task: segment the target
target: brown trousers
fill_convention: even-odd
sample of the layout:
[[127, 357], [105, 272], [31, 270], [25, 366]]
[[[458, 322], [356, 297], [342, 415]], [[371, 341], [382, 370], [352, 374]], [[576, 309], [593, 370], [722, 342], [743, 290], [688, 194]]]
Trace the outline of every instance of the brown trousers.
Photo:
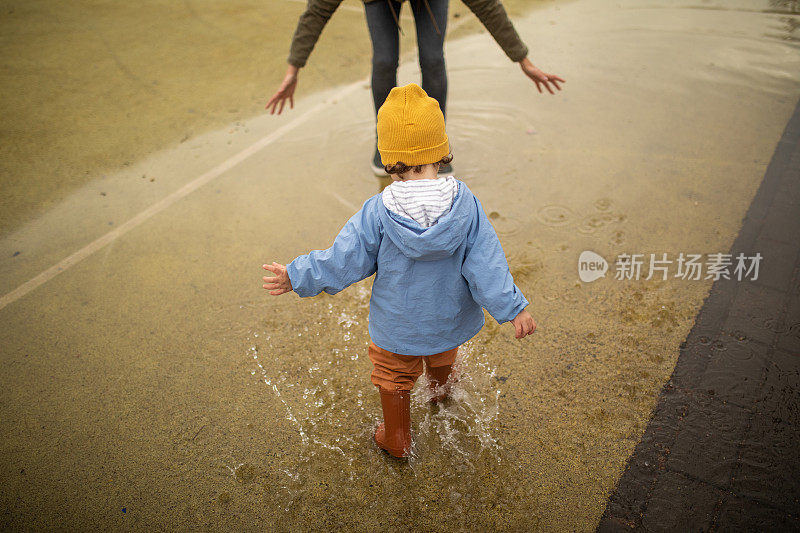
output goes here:
[[457, 355], [458, 347], [447, 351], [427, 356], [402, 355], [379, 348], [374, 343], [370, 342], [369, 347], [369, 357], [373, 364], [373, 370], [371, 376], [371, 380], [374, 385], [386, 390], [405, 390], [410, 391], [423, 371], [423, 362], [429, 367], [439, 367], [453, 364]]

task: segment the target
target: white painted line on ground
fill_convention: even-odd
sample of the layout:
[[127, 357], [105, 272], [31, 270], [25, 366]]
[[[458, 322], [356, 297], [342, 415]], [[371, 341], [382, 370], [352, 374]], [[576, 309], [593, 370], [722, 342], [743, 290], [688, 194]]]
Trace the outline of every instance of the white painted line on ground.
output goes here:
[[361, 80], [344, 88], [339, 92], [309, 109], [296, 118], [188, 183], [119, 226], [100, 237], [0, 298], [0, 310], [12, 303], [120, 237], [175, 203], [255, 154], [307, 120], [327, 106], [329, 101], [339, 101], [364, 84], [366, 80]]
[[343, 205], [348, 208], [354, 212], [358, 212], [359, 208], [351, 202], [347, 200], [334, 191], [327, 190], [327, 192], [337, 200]]

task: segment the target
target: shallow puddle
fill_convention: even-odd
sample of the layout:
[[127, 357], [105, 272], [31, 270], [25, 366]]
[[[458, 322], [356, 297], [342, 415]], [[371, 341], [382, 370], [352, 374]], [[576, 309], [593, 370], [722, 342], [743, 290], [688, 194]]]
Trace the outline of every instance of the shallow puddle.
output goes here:
[[[260, 290], [261, 265], [326, 246], [355, 209], [384, 184], [368, 174], [373, 145], [372, 104], [364, 83], [297, 101], [293, 116], [241, 118], [222, 131], [192, 138], [115, 178], [93, 183], [1, 243], [4, 293], [18, 286], [240, 153], [261, 146], [208, 182], [83, 259], [66, 265], [57, 276], [2, 309], [3, 383], [3, 496], [11, 528], [286, 530], [593, 530], [662, 389], [712, 280], [666, 279], [615, 280], [617, 258], [624, 254], [718, 253], [728, 251], [800, 92], [794, 3], [704, 3], [578, 0], [556, 4], [515, 19], [536, 64], [569, 80], [558, 96], [540, 95], [484, 34], [448, 43], [451, 82], [448, 119], [456, 175], [474, 191], [499, 235], [512, 272], [540, 329], [521, 343], [489, 317], [482, 332], [462, 347], [459, 380], [450, 402], [431, 407], [421, 377], [412, 397], [414, 452], [408, 461], [397, 461], [376, 448], [371, 436], [382, 415], [367, 356], [369, 279], [334, 296], [269, 298]], [[577, 261], [583, 251], [592, 251], [609, 261], [607, 276], [587, 284], [578, 280]], [[797, 324], [778, 325], [766, 308], [734, 317], [769, 332], [797, 333]], [[750, 361], [746, 342], [733, 321], [728, 340], [707, 347]], [[347, 9], [331, 28], [331, 43], [348, 38]], [[402, 65], [400, 81], [419, 81], [415, 65]], [[765, 375], [779, 385], [784, 368], [777, 363]], [[315, 67], [319, 82], [327, 68], [321, 60]], [[293, 119], [315, 113], [294, 128]]]

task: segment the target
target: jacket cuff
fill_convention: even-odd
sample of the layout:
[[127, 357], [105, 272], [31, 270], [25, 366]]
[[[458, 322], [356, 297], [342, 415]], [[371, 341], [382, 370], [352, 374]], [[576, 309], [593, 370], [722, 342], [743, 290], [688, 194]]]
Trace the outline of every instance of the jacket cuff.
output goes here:
[[287, 60], [287, 63], [297, 68], [302, 68], [306, 65], [306, 61], [305, 59], [301, 59], [293, 55], [290, 55]]
[[509, 322], [513, 319], [530, 304], [528, 301], [520, 292], [520, 299], [512, 309], [507, 318], [499, 322], [501, 324], [507, 322]]
[[297, 295], [301, 297], [305, 297], [312, 296], [309, 291], [302, 287], [301, 280], [301, 276], [297, 269], [295, 263], [295, 259], [287, 265], [287, 274], [289, 278], [292, 285], [292, 289]]
[[514, 47], [506, 52], [508, 57], [514, 62], [518, 62], [521, 61], [527, 57], [529, 50], [527, 46], [523, 44], [520, 46]]

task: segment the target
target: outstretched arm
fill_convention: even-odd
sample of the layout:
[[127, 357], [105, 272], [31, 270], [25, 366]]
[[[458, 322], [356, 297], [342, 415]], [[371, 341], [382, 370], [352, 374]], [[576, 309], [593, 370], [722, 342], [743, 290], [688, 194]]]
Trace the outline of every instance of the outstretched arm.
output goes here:
[[518, 63], [528, 55], [528, 48], [520, 38], [509, 18], [500, 0], [463, 0], [465, 4], [476, 16], [511, 60]]
[[374, 203], [380, 200], [380, 196], [376, 195], [365, 203], [361, 210], [351, 217], [336, 237], [332, 246], [325, 250], [314, 250], [308, 254], [299, 256], [287, 265], [286, 272], [294, 292], [302, 297], [314, 296], [323, 291], [329, 294], [335, 294], [352, 284], [364, 279], [377, 271], [377, 256], [381, 241], [381, 229]]
[[271, 109], [270, 114], [275, 114], [277, 107], [277, 114], [281, 114], [288, 98], [290, 105], [293, 109], [293, 96], [297, 83], [299, 70], [304, 66], [324, 27], [343, 0], [309, 0], [306, 9], [299, 19], [291, 44], [287, 71], [279, 88], [267, 103], [266, 108]]
[[465, 5], [476, 15], [506, 54], [513, 61], [519, 63], [524, 74], [534, 81], [540, 93], [542, 93], [542, 86], [554, 95], [551, 85], [557, 90], [561, 89], [558, 82], [565, 83], [564, 79], [556, 75], [546, 73], [537, 68], [528, 58], [528, 49], [517, 33], [502, 4], [499, 0], [464, 0]]

